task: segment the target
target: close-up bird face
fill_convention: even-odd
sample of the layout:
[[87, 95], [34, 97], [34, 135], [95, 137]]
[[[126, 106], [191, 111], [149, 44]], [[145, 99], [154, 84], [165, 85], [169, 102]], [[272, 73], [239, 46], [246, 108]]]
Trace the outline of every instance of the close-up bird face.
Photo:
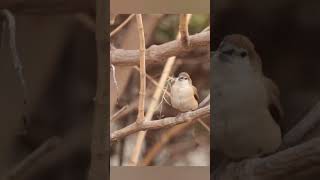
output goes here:
[[250, 40], [250, 39], [243, 35], [237, 34], [234, 34], [226, 36], [220, 44], [217, 50], [213, 55], [213, 63], [217, 68], [220, 66], [227, 67], [235, 65], [246, 66], [252, 68], [253, 68], [254, 71], [258, 72], [262, 72], [262, 69], [261, 60], [259, 56], [255, 50], [255, 48], [253, 44]]
[[178, 82], [180, 83], [184, 83], [188, 84], [190, 80], [190, 77], [187, 73], [183, 72], [182, 73], [181, 72], [177, 78]]
[[232, 63], [236, 60], [242, 61], [246, 61], [249, 62], [249, 60], [248, 51], [245, 49], [237, 46], [231, 43], [226, 42], [222, 42], [219, 47], [218, 50], [219, 55], [222, 61], [223, 61], [227, 62]]

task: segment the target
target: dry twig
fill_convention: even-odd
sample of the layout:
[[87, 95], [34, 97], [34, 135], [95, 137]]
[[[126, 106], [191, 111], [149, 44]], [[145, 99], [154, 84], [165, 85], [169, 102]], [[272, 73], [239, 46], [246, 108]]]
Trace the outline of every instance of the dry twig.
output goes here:
[[159, 120], [145, 121], [141, 124], [136, 123], [136, 122], [126, 127], [116, 131], [111, 134], [110, 140], [113, 141], [117, 141], [129, 135], [137, 132], [140, 131], [152, 130], [157, 129], [169, 127], [180, 124], [188, 122], [194, 121], [198, 118], [202, 118], [207, 117], [210, 115], [210, 105], [207, 106], [194, 111], [190, 111], [181, 114], [176, 117], [172, 117], [164, 118]]
[[116, 28], [110, 33], [110, 37], [111, 37], [117, 33], [129, 22], [130, 22], [130, 21], [135, 15], [136, 14], [132, 14], [124, 21]]
[[179, 27], [180, 37], [182, 45], [184, 48], [188, 48], [190, 44], [189, 35], [188, 27], [190, 18], [190, 15], [188, 14], [181, 14], [180, 17], [179, 23]]
[[126, 106], [123, 106], [120, 110], [113, 114], [110, 118], [111, 122], [113, 122], [118, 119], [118, 117], [122, 114], [128, 109], [128, 105], [124, 105]]
[[139, 100], [139, 104], [137, 120], [136, 121], [138, 124], [143, 122], [145, 120], [144, 116], [145, 100], [146, 82], [146, 77], [145, 58], [145, 43], [144, 30], [143, 26], [142, 15], [141, 14], [137, 14], [136, 16], [138, 29], [139, 37], [139, 43], [140, 61], [140, 83]]

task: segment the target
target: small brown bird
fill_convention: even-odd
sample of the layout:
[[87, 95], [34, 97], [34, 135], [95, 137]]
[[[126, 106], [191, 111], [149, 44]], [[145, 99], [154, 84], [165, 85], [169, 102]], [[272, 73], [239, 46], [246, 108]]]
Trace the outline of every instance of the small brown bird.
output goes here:
[[253, 43], [246, 37], [242, 35], [230, 35], [225, 37], [212, 59], [213, 67], [213, 101], [214, 103], [212, 124], [213, 130], [213, 139], [214, 147], [231, 159], [240, 159], [267, 154], [275, 151], [280, 146], [282, 137], [280, 127], [276, 122], [282, 118], [282, 111], [278, 97], [279, 91], [273, 81], [263, 75], [261, 59], [255, 50]]
[[188, 73], [184, 72], [181, 72], [177, 78], [176, 77], [171, 88], [171, 103], [173, 107], [181, 112], [185, 112], [197, 109], [198, 107], [198, 102], [199, 98], [197, 93], [197, 89], [192, 85], [192, 81]]

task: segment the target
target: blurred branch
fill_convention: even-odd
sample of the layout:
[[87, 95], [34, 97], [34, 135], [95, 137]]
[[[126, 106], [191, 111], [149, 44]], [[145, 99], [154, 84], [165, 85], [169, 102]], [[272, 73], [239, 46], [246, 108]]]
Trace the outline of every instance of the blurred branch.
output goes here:
[[214, 177], [217, 180], [222, 180], [226, 179], [231, 180], [235, 179], [240, 180], [254, 179], [255, 180], [272, 180], [276, 176], [285, 175], [298, 170], [300, 171], [304, 169], [306, 170], [315, 164], [320, 164], [320, 138], [316, 138], [300, 145], [295, 146], [267, 157], [261, 158], [257, 158], [229, 164], [228, 166]]
[[107, 119], [109, 116], [106, 105], [107, 101], [107, 79], [109, 78], [109, 74], [106, 69], [107, 65], [107, 61], [106, 54], [108, 54], [107, 49], [107, 44], [108, 40], [106, 35], [108, 31], [107, 28], [107, 19], [108, 15], [107, 10], [108, 5], [107, 1], [103, 0], [97, 0], [96, 6], [97, 10], [96, 17], [96, 34], [97, 56], [97, 83], [96, 87], [95, 108], [92, 130], [91, 151], [91, 159], [89, 171], [88, 176], [88, 180], [108, 179], [109, 175], [109, 156], [108, 150], [109, 148], [109, 144], [107, 140], [107, 135], [109, 130], [108, 125], [109, 123]]
[[[184, 52], [189, 52], [193, 49], [198, 48], [210, 48], [210, 32], [207, 31], [192, 35], [189, 37], [190, 41], [190, 48], [187, 50], [183, 47], [180, 40], [175, 40], [159, 45], [153, 45], [146, 50], [146, 64], [153, 64], [162, 63], [172, 56], [176, 56]], [[110, 51], [111, 63], [115, 65], [122, 66], [131, 66], [139, 64], [139, 50], [131, 50], [115, 49]]]
[[[320, 117], [320, 103], [318, 102], [308, 114], [291, 130], [284, 136], [283, 143], [281, 147], [279, 152], [263, 158], [258, 158], [247, 160], [237, 163], [231, 163], [224, 169], [220, 172], [215, 173], [215, 179], [226, 179], [230, 180], [235, 179], [249, 179], [254, 177], [254, 179], [273, 179], [274, 176], [278, 176], [290, 173], [291, 172], [304, 169], [308, 169], [312, 165], [320, 163], [320, 138], [316, 138], [307, 142], [297, 145], [296, 144], [300, 142], [305, 135], [319, 123]], [[289, 146], [291, 148], [284, 149]]]
[[180, 37], [182, 45], [184, 48], [188, 48], [190, 44], [189, 37], [188, 24], [189, 26], [190, 15], [188, 14], [181, 14], [180, 17], [179, 23], [179, 27]]
[[124, 105], [126, 106], [123, 106], [120, 110], [113, 114], [110, 118], [111, 121], [113, 122], [118, 119], [119, 115], [120, 117], [122, 113], [123, 114], [128, 108], [128, 105]]
[[141, 124], [137, 124], [136, 122], [126, 127], [116, 131], [111, 134], [110, 140], [113, 141], [117, 141], [124, 137], [125, 137], [136, 132], [141, 131], [151, 130], [164, 128], [184, 123], [194, 121], [199, 118], [210, 116], [210, 105], [207, 106], [199, 109], [197, 109], [197, 110], [179, 114], [177, 117], [172, 117], [164, 118], [159, 120], [145, 121]]
[[75, 13], [75, 18], [80, 22], [87, 28], [92, 32], [95, 32], [96, 26], [96, 25], [93, 18], [91, 18], [88, 14], [82, 13], [77, 13], [76, 15]]
[[21, 179], [20, 176], [23, 176], [24, 172], [31, 167], [32, 167], [33, 164], [40, 159], [41, 159], [51, 151], [57, 147], [61, 140], [57, 137], [52, 137], [54, 138], [50, 138], [38, 148], [18, 164], [3, 177], [2, 180], [14, 180]]
[[146, 76], [145, 57], [145, 41], [144, 30], [143, 26], [142, 15], [140, 14], [136, 14], [137, 25], [138, 29], [139, 37], [139, 42], [140, 62], [140, 85], [139, 98], [139, 102], [138, 113], [136, 122], [139, 124], [143, 122], [145, 120], [144, 115], [145, 104], [146, 84]]
[[[0, 16], [3, 16], [5, 20], [3, 23], [7, 23], [4, 26], [8, 28], [3, 30], [4, 31], [8, 30], [9, 34], [9, 47], [11, 51], [13, 60], [13, 64], [15, 69], [22, 88], [23, 98], [24, 110], [23, 115], [26, 120], [28, 120], [28, 99], [27, 84], [24, 75], [23, 69], [23, 65], [18, 52], [16, 44], [16, 23], [14, 15], [9, 10], [5, 9], [1, 10], [0, 11]], [[3, 41], [3, 39], [0, 40]]]
[[304, 118], [298, 123], [285, 135], [283, 139], [283, 143], [282, 148], [289, 147], [298, 144], [306, 134], [320, 123], [320, 102], [318, 102]]

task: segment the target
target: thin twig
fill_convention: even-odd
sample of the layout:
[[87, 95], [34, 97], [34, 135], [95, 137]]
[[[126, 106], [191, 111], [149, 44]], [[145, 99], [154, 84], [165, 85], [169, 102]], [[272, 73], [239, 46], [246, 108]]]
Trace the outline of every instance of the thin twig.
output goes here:
[[[154, 86], [159, 87], [159, 85], [156, 80], [154, 80], [151, 76], [146, 73], [146, 77]], [[140, 72], [140, 70], [138, 66], [133, 66], [133, 68], [139, 72]], [[164, 92], [169, 96], [170, 96], [170, 92], [168, 92], [168, 91], [163, 89]]]
[[131, 20], [135, 15], [136, 14], [132, 14], [123, 22], [115, 29], [110, 33], [110, 37], [111, 37], [117, 33]]
[[116, 91], [116, 102], [118, 102], [119, 94], [119, 88], [116, 76], [116, 70], [114, 65], [112, 63], [111, 66], [112, 74], [114, 85], [115, 83]]
[[128, 105], [127, 105], [125, 106], [124, 106], [118, 111], [110, 117], [110, 119], [113, 123], [115, 120], [115, 119], [119, 119], [118, 118], [121, 114], [125, 112], [126, 109], [128, 109]]
[[142, 15], [140, 14], [136, 14], [137, 24], [139, 36], [139, 43], [140, 61], [140, 84], [139, 99], [139, 103], [138, 114], [136, 122], [138, 123], [142, 123], [143, 122], [145, 118], [144, 117], [145, 99], [146, 83], [146, 77], [145, 58], [145, 41], [144, 30], [143, 26]]
[[141, 131], [145, 132], [147, 130], [152, 130], [164, 128], [169, 127], [180, 124], [194, 121], [199, 118], [202, 118], [210, 116], [210, 105], [207, 106], [193, 111], [189, 111], [185, 113], [183, 113], [176, 117], [169, 117], [158, 120], [154, 120], [146, 121], [142, 122], [142, 124], [139, 124], [135, 122], [128, 126], [112, 133], [110, 139], [112, 141], [117, 141], [131, 134]]
[[180, 17], [179, 26], [179, 30], [181, 38], [180, 37], [182, 45], [184, 48], [188, 48], [190, 44], [189, 35], [188, 27], [190, 18], [189, 16], [191, 15], [188, 14], [181, 14]]

